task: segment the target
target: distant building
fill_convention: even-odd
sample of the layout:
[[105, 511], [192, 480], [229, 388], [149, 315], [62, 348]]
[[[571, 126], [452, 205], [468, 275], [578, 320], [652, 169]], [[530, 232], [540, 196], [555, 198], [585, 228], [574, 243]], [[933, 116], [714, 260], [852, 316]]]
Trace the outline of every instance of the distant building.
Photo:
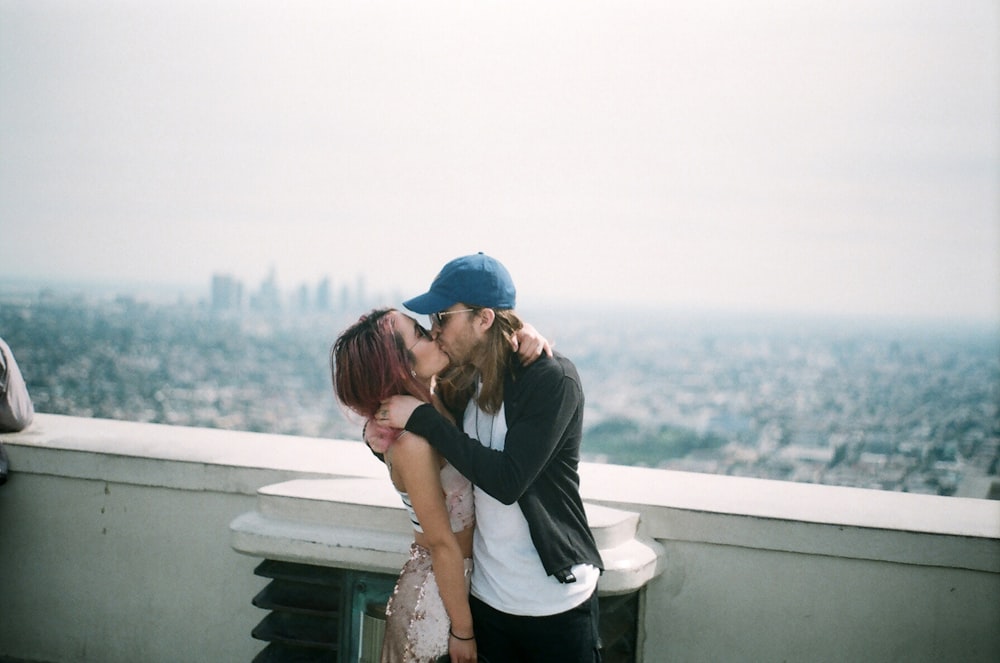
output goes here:
[[211, 292], [212, 310], [219, 311], [236, 311], [241, 309], [243, 304], [243, 286], [241, 282], [229, 275], [216, 273], [212, 278]]
[[280, 291], [278, 287], [276, 273], [273, 267], [269, 273], [268, 277], [262, 283], [259, 289], [251, 299], [251, 308], [260, 311], [276, 311], [281, 309]]
[[367, 300], [366, 285], [365, 279], [363, 275], [359, 274], [356, 280], [356, 294], [355, 294], [357, 306], [364, 307]]
[[317, 287], [315, 303], [316, 303], [316, 309], [320, 311], [329, 311], [331, 308], [331, 286], [330, 279], [327, 277], [321, 280]]
[[296, 307], [301, 312], [307, 312], [310, 308], [310, 303], [309, 290], [307, 284], [301, 284], [297, 290], [296, 299]]

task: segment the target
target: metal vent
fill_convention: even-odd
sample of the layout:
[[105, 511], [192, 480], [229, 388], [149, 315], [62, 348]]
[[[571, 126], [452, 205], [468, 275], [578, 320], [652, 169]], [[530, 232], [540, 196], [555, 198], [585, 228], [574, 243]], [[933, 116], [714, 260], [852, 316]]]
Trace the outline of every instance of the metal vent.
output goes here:
[[253, 600], [253, 605], [271, 612], [252, 630], [252, 637], [270, 643], [253, 659], [253, 663], [378, 663], [384, 629], [384, 609], [395, 580], [392, 576], [270, 560], [264, 560], [255, 570], [256, 575], [272, 580]]
[[599, 629], [602, 646], [602, 663], [634, 663], [637, 659], [637, 629], [640, 591], [629, 594], [599, 597]]

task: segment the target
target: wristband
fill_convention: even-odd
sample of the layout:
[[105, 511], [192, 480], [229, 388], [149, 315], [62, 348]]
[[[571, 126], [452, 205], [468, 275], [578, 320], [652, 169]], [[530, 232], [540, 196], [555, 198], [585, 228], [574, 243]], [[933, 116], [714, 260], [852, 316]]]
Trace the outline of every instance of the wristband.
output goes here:
[[473, 636], [465, 638], [457, 636], [451, 629], [449, 626], [449, 635], [454, 638], [460, 641], [470, 641], [475, 639], [475, 635], [473, 633]]

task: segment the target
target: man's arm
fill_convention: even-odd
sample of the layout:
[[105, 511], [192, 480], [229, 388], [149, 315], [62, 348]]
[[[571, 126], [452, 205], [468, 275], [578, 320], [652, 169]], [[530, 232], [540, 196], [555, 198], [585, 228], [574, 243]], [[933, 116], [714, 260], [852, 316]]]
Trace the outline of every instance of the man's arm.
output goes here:
[[480, 488], [502, 503], [513, 504], [519, 499], [555, 455], [565, 432], [582, 406], [582, 391], [578, 382], [573, 376], [567, 375], [557, 361], [544, 359], [522, 375], [515, 402], [509, 405], [515, 412], [508, 412], [508, 429], [503, 452], [489, 449], [454, 426], [430, 406], [419, 406], [406, 421], [406, 429], [424, 437], [464, 475]]

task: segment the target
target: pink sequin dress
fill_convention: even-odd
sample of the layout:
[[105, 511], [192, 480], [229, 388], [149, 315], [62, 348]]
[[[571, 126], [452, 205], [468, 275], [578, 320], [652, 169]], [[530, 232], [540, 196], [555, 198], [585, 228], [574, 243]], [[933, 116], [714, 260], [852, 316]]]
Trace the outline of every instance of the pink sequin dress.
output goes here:
[[[386, 608], [386, 625], [380, 663], [429, 663], [448, 652], [448, 632], [450, 624], [433, 571], [430, 550], [413, 542], [408, 561], [404, 564]], [[441, 469], [441, 480], [453, 533], [465, 530], [475, 523], [473, 488], [470, 482], [447, 462]], [[415, 529], [422, 531], [412, 510], [408, 496], [401, 492], [401, 496], [410, 513]], [[466, 585], [468, 589], [472, 568], [472, 559], [467, 557], [464, 561]]]

